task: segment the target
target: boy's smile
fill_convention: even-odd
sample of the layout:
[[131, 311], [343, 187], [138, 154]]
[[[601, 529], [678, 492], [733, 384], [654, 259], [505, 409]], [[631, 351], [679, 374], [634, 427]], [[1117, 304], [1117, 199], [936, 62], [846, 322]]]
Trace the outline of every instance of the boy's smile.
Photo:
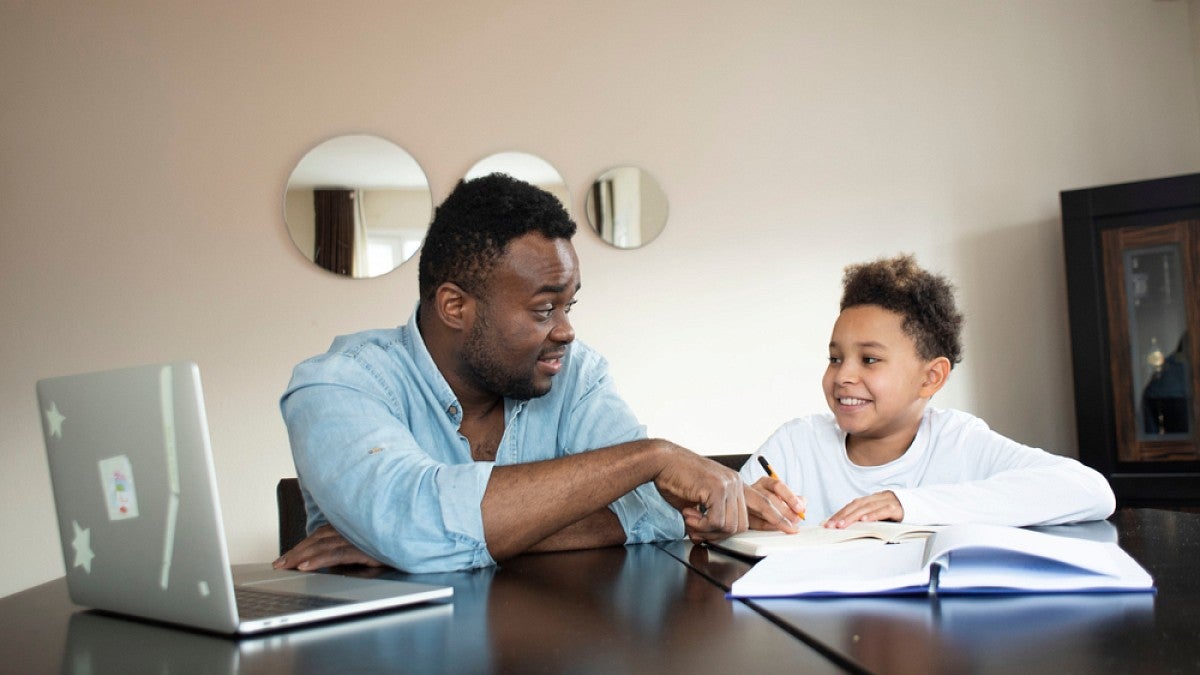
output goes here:
[[939, 389], [949, 371], [949, 361], [941, 357], [927, 362], [919, 356], [913, 338], [903, 331], [903, 315], [875, 305], [859, 305], [845, 309], [835, 323], [829, 347], [829, 365], [822, 381], [827, 402], [841, 429], [847, 433], [847, 450], [852, 462], [862, 465], [879, 465], [895, 460], [905, 452], [915, 437], [927, 401]]

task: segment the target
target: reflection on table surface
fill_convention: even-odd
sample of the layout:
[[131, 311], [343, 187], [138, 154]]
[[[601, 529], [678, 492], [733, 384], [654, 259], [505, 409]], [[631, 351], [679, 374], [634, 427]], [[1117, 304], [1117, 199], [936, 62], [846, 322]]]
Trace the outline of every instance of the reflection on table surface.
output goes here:
[[[1119, 543], [1153, 575], [1158, 593], [1037, 594], [1007, 595], [756, 599], [745, 603], [788, 628], [805, 642], [831, 650], [831, 657], [849, 668], [861, 668], [876, 672], [1146, 672], [1193, 671], [1200, 666], [1200, 611], [1200, 577], [1194, 572], [1200, 558], [1200, 515], [1161, 510], [1123, 509], [1107, 521], [1037, 529], [1058, 534]], [[726, 589], [753, 565], [750, 560], [682, 542], [660, 546]]]
[[1063, 672], [1100, 672], [1116, 653], [1126, 649], [1120, 643], [1135, 627], [1142, 631], [1153, 625], [1155, 595], [1147, 593], [1122, 593], [930, 598], [851, 598], [751, 600], [748, 604], [801, 630], [847, 657], [850, 662], [876, 672], [1013, 672], [1031, 668], [1035, 671], [1063, 668]]
[[[1200, 556], [1200, 515], [1150, 510], [1123, 510], [1110, 520], [1121, 544], [1155, 576], [1158, 595], [1136, 594], [874, 598], [777, 599], [748, 602], [727, 600], [724, 589], [749, 568], [749, 562], [682, 542], [519, 557], [498, 568], [442, 575], [406, 575], [392, 571], [354, 569], [359, 575], [390, 576], [455, 587], [453, 601], [239, 640], [86, 611], [70, 603], [63, 578], [0, 599], [0, 670], [7, 672], [376, 672], [380, 671], [459, 672], [832, 672], [840, 669], [891, 672], [1194, 672], [1200, 662], [1200, 576], [1194, 572]], [[1089, 528], [1093, 536], [1112, 536], [1109, 528]]]
[[454, 586], [453, 602], [416, 607], [258, 637], [234, 639], [90, 611], [62, 612], [57, 621], [67, 622], [60, 673], [145, 672], [370, 672], [399, 669], [426, 672], [729, 672], [747, 668], [767, 672], [786, 667], [811, 672], [838, 672], [832, 663], [745, 605], [725, 598], [722, 590], [652, 545], [523, 556], [499, 567], [453, 574], [407, 575], [390, 570], [354, 570], [363, 574]]
[[238, 639], [129, 619], [95, 611], [78, 611], [70, 616], [61, 672], [82, 675], [96, 673], [219, 673], [288, 671], [295, 672], [331, 672], [355, 668], [357, 656], [347, 661], [345, 654], [370, 655], [370, 662], [405, 663], [415, 661], [430, 664], [434, 669], [449, 670], [453, 666], [439, 654], [453, 617], [452, 603], [425, 605], [399, 611], [265, 635]]

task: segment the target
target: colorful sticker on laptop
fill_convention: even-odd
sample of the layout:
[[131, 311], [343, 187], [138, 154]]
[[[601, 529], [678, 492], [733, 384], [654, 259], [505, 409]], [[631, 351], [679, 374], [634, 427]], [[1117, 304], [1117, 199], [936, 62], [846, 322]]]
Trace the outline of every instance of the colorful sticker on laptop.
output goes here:
[[113, 521], [135, 518], [139, 516], [135, 483], [131, 465], [127, 456], [120, 455], [99, 461], [99, 466], [102, 488], [105, 496], [109, 519]]

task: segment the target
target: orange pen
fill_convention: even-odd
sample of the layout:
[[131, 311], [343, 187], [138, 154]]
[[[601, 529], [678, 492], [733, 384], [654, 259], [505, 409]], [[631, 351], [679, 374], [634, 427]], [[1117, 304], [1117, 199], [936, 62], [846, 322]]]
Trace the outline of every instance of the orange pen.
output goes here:
[[[764, 456], [759, 455], [757, 459], [770, 478], [780, 480], [777, 474]], [[797, 511], [796, 514], [801, 520], [805, 520], [805, 513], [802, 511]]]

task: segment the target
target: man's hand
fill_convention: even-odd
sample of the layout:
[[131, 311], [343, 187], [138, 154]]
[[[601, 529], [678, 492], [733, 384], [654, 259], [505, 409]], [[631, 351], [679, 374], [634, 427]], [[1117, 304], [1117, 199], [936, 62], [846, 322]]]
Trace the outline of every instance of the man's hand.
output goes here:
[[356, 564], [379, 568], [383, 564], [364, 553], [348, 541], [330, 525], [325, 524], [274, 562], [273, 567], [277, 569], [296, 569], [307, 571], [341, 565]]
[[871, 522], [885, 520], [902, 521], [904, 516], [904, 510], [898, 499], [892, 491], [883, 491], [874, 494], [854, 499], [827, 520], [824, 525], [828, 528], [844, 528], [853, 523], [862, 521]]
[[674, 445], [667, 461], [655, 480], [655, 484], [666, 500], [681, 512], [688, 536], [695, 542], [720, 540], [747, 529], [755, 522], [762, 529], [777, 529], [790, 532], [795, 531], [797, 518], [793, 513], [789, 518], [786, 503], [778, 497], [772, 497], [743, 483], [739, 474], [709, 459]]
[[654, 480], [655, 485], [666, 501], [682, 513], [688, 535], [694, 541], [722, 539], [749, 528], [749, 519], [745, 495], [739, 474], [718, 463], [670, 443], [667, 456]]

